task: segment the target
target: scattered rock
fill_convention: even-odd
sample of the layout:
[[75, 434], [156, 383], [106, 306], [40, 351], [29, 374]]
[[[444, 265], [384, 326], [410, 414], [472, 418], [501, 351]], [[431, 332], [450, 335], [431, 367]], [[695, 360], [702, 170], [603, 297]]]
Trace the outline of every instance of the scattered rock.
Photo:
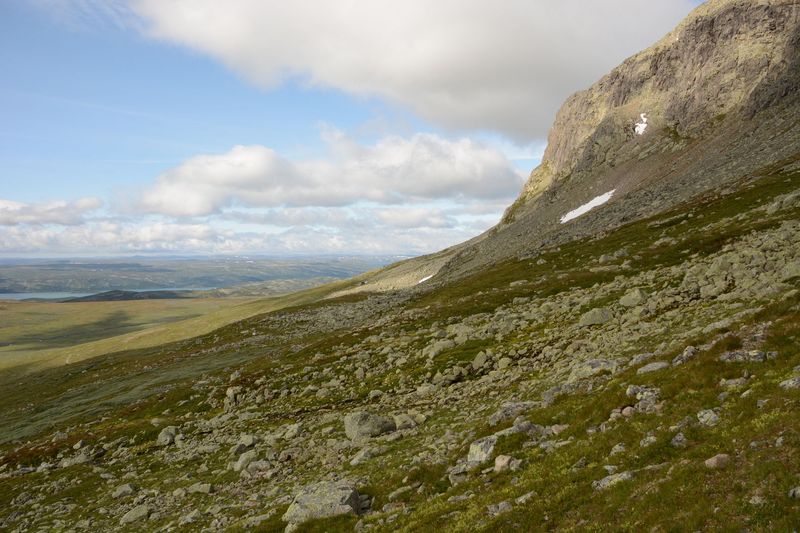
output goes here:
[[637, 372], [639, 375], [657, 371], [667, 368], [671, 365], [667, 362], [661, 361], [656, 361], [658, 362], [653, 362], [646, 365], [638, 369]]
[[507, 455], [498, 455], [495, 459], [494, 467], [494, 471], [498, 473], [510, 470], [514, 471], [518, 470], [521, 464], [520, 460]]
[[177, 430], [177, 426], [167, 426], [161, 430], [157, 438], [157, 443], [162, 446], [167, 446], [173, 444], [175, 441]]
[[619, 304], [625, 307], [635, 307], [640, 305], [644, 303], [647, 299], [647, 295], [642, 289], [638, 288], [634, 288], [628, 292], [619, 300]]
[[148, 518], [151, 513], [151, 509], [147, 504], [143, 504], [135, 507], [123, 515], [120, 521], [122, 525], [134, 523]]
[[498, 437], [492, 435], [474, 441], [470, 446], [467, 460], [470, 462], [482, 463], [491, 460]]
[[613, 314], [611, 310], [607, 308], [595, 308], [585, 313], [580, 319], [578, 325], [581, 327], [585, 327], [595, 325], [601, 325], [610, 322], [613, 318]]
[[679, 366], [687, 362], [696, 356], [698, 352], [697, 348], [693, 346], [687, 346], [682, 353], [675, 357], [672, 361], [672, 366]]
[[376, 437], [396, 430], [395, 421], [389, 418], [365, 412], [355, 412], [349, 414], [344, 417], [345, 432], [348, 438], [352, 440], [360, 440], [365, 438]]
[[133, 484], [127, 483], [117, 487], [112, 494], [112, 498], [119, 498], [131, 495], [135, 493], [137, 489]]
[[322, 482], [308, 486], [298, 493], [283, 516], [283, 520], [291, 524], [300, 524], [309, 520], [329, 517], [352, 513], [358, 515], [361, 509], [361, 499], [359, 494], [350, 482], [344, 481]]
[[599, 480], [592, 482], [592, 487], [597, 491], [605, 490], [621, 482], [633, 479], [633, 473], [628, 471], [609, 475]]
[[704, 463], [707, 468], [712, 469], [721, 469], [726, 467], [730, 462], [730, 455], [722, 453], [724, 454], [718, 454], [708, 459], [706, 459]]
[[788, 379], [780, 383], [780, 387], [785, 390], [795, 390], [800, 389], [800, 377], [793, 377], [795, 378]]
[[213, 492], [213, 486], [209, 483], [198, 482], [186, 488], [187, 494], [209, 494]]
[[688, 444], [687, 440], [683, 433], [679, 433], [671, 439], [671, 446], [678, 448], [685, 448]]
[[711, 427], [716, 426], [719, 422], [719, 417], [715, 411], [710, 409], [706, 409], [697, 413], [697, 417], [700, 424], [707, 427]]

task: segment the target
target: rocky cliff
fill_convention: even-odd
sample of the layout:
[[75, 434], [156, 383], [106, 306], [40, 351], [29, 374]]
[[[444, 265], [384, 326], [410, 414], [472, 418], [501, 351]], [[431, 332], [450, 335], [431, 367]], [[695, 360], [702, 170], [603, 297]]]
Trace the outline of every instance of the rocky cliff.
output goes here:
[[[430, 284], [454, 281], [490, 265], [516, 257], [528, 257], [577, 238], [601, 234], [619, 226], [648, 217], [701, 196], [725, 190], [748, 176], [759, 176], [798, 165], [800, 155], [800, 3], [795, 0], [710, 0], [693, 11], [680, 25], [648, 49], [634, 55], [588, 89], [570, 96], [557, 114], [540, 167], [534, 169], [520, 195], [497, 226], [470, 241], [428, 257], [418, 258], [368, 277], [356, 291], [391, 290], [409, 286], [437, 271]], [[567, 223], [560, 223], [565, 214], [613, 190], [611, 201]]]
[[[690, 141], [714, 136], [723, 121], [746, 120], [796, 94], [800, 83], [800, 3], [793, 0], [712, 0], [699, 7], [681, 24], [652, 47], [630, 58], [591, 87], [570, 97], [559, 111], [549, 137], [542, 163], [532, 174], [522, 193], [523, 202], [528, 202], [559, 182], [572, 178], [578, 179], [589, 174], [608, 173], [625, 162], [665, 151], [678, 152]], [[645, 125], [638, 134], [636, 124]]]

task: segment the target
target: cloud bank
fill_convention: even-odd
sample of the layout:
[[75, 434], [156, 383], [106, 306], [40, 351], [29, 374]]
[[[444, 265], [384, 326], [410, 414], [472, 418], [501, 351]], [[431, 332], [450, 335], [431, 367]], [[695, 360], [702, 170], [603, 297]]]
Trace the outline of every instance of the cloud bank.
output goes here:
[[335, 88], [355, 95], [379, 97], [403, 105], [432, 123], [457, 130], [496, 130], [520, 142], [544, 137], [560, 104], [573, 92], [588, 86], [624, 58], [652, 44], [679, 22], [695, 4], [690, 0], [504, 0], [500, 3], [481, 0], [435, 0], [323, 2], [312, 0], [285, 2], [250, 0], [134, 0], [131, 5], [147, 35], [206, 53], [264, 88], [272, 88], [290, 78], [315, 86]]
[[430, 134], [418, 134], [408, 137], [390, 136], [363, 146], [337, 130], [324, 128], [327, 156], [312, 160], [292, 160], [265, 146], [235, 146], [225, 153], [197, 155], [156, 177], [136, 198], [127, 197], [100, 216], [86, 216], [102, 206], [99, 200], [92, 198], [30, 205], [0, 200], [0, 229], [0, 251], [9, 254], [40, 254], [220, 253], [235, 254], [262, 253], [426, 253], [463, 241], [495, 224], [505, 206], [518, 194], [525, 177], [499, 149], [466, 138], [452, 140]]
[[31, 224], [40, 225], [45, 224], [76, 225], [84, 222], [84, 215], [100, 208], [103, 202], [99, 199], [92, 197], [85, 197], [72, 202], [62, 201], [55, 201], [43, 203], [29, 204], [0, 199], [0, 226], [13, 226], [23, 224]]
[[159, 176], [155, 185], [144, 193], [140, 206], [146, 212], [177, 216], [201, 216], [220, 212], [223, 208], [235, 205], [251, 207], [313, 206], [343, 206], [361, 202], [384, 204], [408, 204], [441, 199], [447, 199], [458, 202], [478, 199], [491, 200], [512, 198], [518, 193], [524, 179], [500, 151], [467, 139], [449, 140], [431, 134], [418, 134], [409, 138], [387, 137], [370, 146], [359, 145], [336, 130], [325, 133], [330, 156], [323, 160], [292, 161], [264, 146], [236, 146], [225, 154], [196, 156]]

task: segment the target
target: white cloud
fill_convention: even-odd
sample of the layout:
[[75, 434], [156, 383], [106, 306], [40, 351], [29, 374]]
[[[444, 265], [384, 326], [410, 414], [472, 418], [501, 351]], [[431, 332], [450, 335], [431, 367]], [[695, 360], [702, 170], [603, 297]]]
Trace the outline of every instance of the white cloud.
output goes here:
[[291, 77], [312, 85], [335, 88], [352, 94], [375, 96], [403, 104], [426, 119], [449, 128], [499, 131], [519, 141], [543, 138], [559, 105], [573, 91], [586, 87], [626, 57], [649, 45], [668, 31], [693, 8], [692, 0], [505, 0], [499, 3], [482, 0], [408, 0], [401, 2], [386, 0], [366, 0], [358, 2], [231, 0], [132, 0], [132, 7], [149, 35], [207, 53], [263, 87], [271, 88]]
[[441, 209], [419, 208], [394, 208], [390, 209], [380, 209], [375, 212], [375, 216], [383, 224], [397, 228], [418, 228], [422, 227], [431, 228], [449, 228], [457, 226], [457, 221], [453, 218], [449, 216]]
[[225, 154], [196, 156], [159, 176], [155, 184], [144, 192], [140, 204], [142, 211], [174, 216], [201, 216], [217, 213], [230, 206], [275, 207], [345, 206], [360, 202], [391, 204], [422, 202], [439, 199], [462, 201], [473, 199], [511, 199], [517, 194], [525, 178], [500, 151], [468, 139], [448, 140], [432, 134], [417, 134], [409, 138], [387, 137], [370, 146], [360, 145], [336, 131], [326, 131], [325, 137], [329, 150], [329, 158], [324, 160], [292, 161], [263, 146], [236, 146]]
[[365, 227], [358, 225], [339, 227], [333, 226], [319, 227], [297, 226], [278, 233], [236, 231], [205, 224], [130, 223], [126, 224], [103, 222], [67, 227], [17, 226], [0, 228], [0, 251], [7, 255], [124, 255], [148, 253], [215, 254], [284, 254], [288, 253], [309, 254], [340, 253], [411, 254], [432, 252], [469, 238], [474, 234], [475, 227], [430, 227], [398, 228], [381, 225], [380, 221], [373, 220], [373, 225]]
[[49, 224], [74, 225], [83, 223], [85, 215], [100, 208], [103, 204], [100, 199], [92, 197], [85, 197], [72, 202], [62, 201], [61, 200], [34, 204], [29, 204], [0, 199], [0, 226], [9, 226], [23, 224]]

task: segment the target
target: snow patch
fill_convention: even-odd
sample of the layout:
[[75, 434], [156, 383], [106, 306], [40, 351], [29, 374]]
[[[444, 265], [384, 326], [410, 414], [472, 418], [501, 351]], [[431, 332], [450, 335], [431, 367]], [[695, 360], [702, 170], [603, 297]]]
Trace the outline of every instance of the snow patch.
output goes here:
[[435, 275], [433, 274], [424, 277], [417, 282], [417, 284], [420, 284], [430, 279]]
[[641, 113], [640, 116], [641, 122], [635, 123], [635, 133], [639, 135], [643, 135], [648, 125], [648, 120], [645, 113]]
[[604, 204], [609, 201], [615, 192], [615, 189], [596, 197], [589, 202], [566, 214], [559, 220], [562, 224], [579, 217], [588, 212], [594, 208]]

